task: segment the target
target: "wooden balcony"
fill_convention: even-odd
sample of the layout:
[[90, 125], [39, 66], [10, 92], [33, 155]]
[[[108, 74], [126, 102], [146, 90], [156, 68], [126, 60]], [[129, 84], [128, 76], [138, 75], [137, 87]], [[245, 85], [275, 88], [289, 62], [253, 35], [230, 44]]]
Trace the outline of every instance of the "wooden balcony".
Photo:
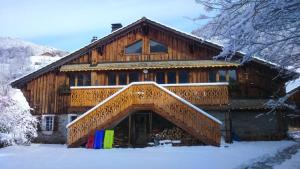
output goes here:
[[[177, 95], [195, 105], [205, 106], [222, 105], [228, 104], [228, 83], [191, 83], [189, 84], [178, 84], [174, 85], [168, 84], [161, 85]], [[91, 86], [87, 87], [83, 86], [84, 87], [71, 87], [71, 107], [91, 107], [96, 105], [126, 86]]]
[[[91, 109], [72, 122], [67, 126], [68, 132], [68, 147], [75, 147], [85, 142], [89, 134], [93, 133], [96, 130], [110, 128], [117, 124], [122, 119], [129, 115], [134, 110], [142, 108], [153, 111], [160, 115], [206, 144], [214, 145], [218, 146], [220, 144], [221, 134], [221, 122], [215, 118], [195, 106], [169, 90], [173, 90], [176, 91], [184, 97], [188, 98], [194, 94], [198, 94], [200, 98], [193, 100], [203, 104], [224, 104], [228, 102], [226, 84], [212, 85], [204, 85], [168, 86], [169, 89], [153, 82], [145, 82], [141, 83], [133, 83], [121, 89], [117, 87], [85, 88], [74, 88], [71, 90], [73, 103], [72, 101], [72, 106], [82, 106], [98, 104]], [[186, 88], [190, 89], [188, 94], [183, 93], [185, 87]], [[216, 102], [212, 102], [214, 97], [217, 97]], [[224, 95], [218, 98], [219, 93]], [[209, 101], [204, 101], [208, 99], [212, 99]], [[191, 100], [195, 99], [193, 96]]]

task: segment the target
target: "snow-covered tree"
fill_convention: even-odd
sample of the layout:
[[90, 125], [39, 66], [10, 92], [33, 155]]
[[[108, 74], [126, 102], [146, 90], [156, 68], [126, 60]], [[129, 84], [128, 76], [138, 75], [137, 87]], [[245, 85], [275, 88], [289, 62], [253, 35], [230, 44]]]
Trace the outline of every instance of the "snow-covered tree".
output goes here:
[[243, 62], [248, 61], [253, 56], [257, 56], [269, 61], [276, 63], [284, 67], [289, 67], [295, 69], [300, 68], [300, 0], [195, 0], [204, 6], [207, 12], [194, 20], [208, 20], [208, 24], [197, 30], [193, 31], [193, 33], [207, 39], [221, 42], [224, 48], [222, 53], [216, 57], [230, 59], [237, 51], [241, 51], [245, 53], [245, 57], [243, 58]]
[[26, 144], [30, 143], [31, 139], [37, 136], [37, 119], [30, 114], [30, 108], [28, 104], [22, 95], [21, 91], [17, 90], [18, 89], [13, 89], [9, 86], [5, 87], [2, 86], [0, 93], [0, 147], [14, 144]]

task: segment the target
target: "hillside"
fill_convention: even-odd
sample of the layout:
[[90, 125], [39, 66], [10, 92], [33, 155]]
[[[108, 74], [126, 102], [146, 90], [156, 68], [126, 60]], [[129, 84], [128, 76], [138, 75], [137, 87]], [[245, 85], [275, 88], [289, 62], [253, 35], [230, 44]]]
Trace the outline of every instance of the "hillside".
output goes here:
[[39, 45], [19, 39], [7, 37], [0, 37], [0, 75], [2, 78], [2, 83], [3, 81], [7, 82], [29, 73], [38, 69], [50, 63], [59, 59], [63, 56], [67, 54], [67, 52], [61, 51], [50, 47]]

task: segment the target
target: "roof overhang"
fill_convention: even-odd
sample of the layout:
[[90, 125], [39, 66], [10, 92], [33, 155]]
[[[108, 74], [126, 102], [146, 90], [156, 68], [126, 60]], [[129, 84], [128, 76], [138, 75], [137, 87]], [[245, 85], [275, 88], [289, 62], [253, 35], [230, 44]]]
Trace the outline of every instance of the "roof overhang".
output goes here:
[[208, 60], [195, 60], [191, 61], [160, 61], [138, 62], [129, 62], [107, 63], [101, 63], [96, 65], [86, 64], [77, 64], [63, 65], [60, 69], [60, 71], [64, 72], [83, 71], [91, 71], [98, 70], [96, 71], [118, 70], [133, 70], [154, 69], [163, 69], [184, 68], [207, 68], [222, 67], [226, 67], [230, 68], [234, 67], [238, 67], [240, 65], [237, 63], [220, 61]]

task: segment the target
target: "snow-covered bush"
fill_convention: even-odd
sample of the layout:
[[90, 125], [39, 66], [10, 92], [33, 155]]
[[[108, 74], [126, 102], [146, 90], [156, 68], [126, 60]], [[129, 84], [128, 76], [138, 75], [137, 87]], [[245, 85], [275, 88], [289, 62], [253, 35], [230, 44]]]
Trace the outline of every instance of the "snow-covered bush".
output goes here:
[[0, 146], [6, 146], [16, 144], [29, 144], [32, 139], [37, 136], [37, 124], [38, 122], [36, 118], [30, 114], [30, 108], [20, 90], [14, 89], [8, 86], [6, 87], [2, 86], [0, 93]]

